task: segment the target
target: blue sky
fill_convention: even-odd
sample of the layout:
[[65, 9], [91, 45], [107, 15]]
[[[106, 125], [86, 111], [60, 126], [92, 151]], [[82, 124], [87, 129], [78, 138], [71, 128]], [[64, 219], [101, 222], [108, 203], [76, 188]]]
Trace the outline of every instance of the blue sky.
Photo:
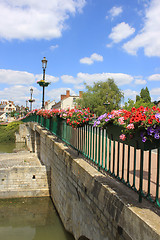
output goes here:
[[42, 79], [42, 68], [41, 61], [45, 56], [48, 61], [46, 72], [46, 80], [52, 83], [46, 88], [45, 95], [45, 100], [59, 100], [61, 94], [65, 94], [65, 90], [69, 89], [72, 94], [78, 95], [80, 90], [85, 91], [84, 82], [90, 85], [97, 81], [104, 81], [109, 78], [113, 78], [119, 87], [124, 93], [125, 99], [130, 98], [135, 100], [135, 96], [139, 93], [141, 89], [147, 86], [151, 94], [152, 100], [160, 100], [160, 10], [160, 0], [68, 0], [48, 0], [44, 1], [40, 0], [0, 0], [1, 18], [3, 22], [0, 26], [0, 100], [12, 100], [17, 104], [22, 105], [26, 105], [26, 100], [30, 99], [30, 87], [34, 89], [33, 96], [35, 100], [33, 107], [38, 109], [41, 105], [42, 89], [37, 85], [36, 81]]

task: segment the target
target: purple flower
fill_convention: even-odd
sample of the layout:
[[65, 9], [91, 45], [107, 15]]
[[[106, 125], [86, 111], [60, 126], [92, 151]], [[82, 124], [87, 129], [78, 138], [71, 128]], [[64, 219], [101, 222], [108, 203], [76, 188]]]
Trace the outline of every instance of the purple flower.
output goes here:
[[109, 115], [108, 116], [109, 119], [113, 117], [112, 116], [111, 114]]
[[107, 122], [111, 119], [105, 119], [105, 122]]
[[155, 131], [152, 127], [148, 127], [147, 130], [147, 134], [149, 135], [153, 135], [151, 134], [155, 132]]
[[155, 139], [159, 139], [159, 134], [157, 133], [155, 133], [154, 136]]
[[106, 117], [107, 114], [106, 113], [98, 117], [98, 120], [101, 120]]
[[160, 119], [160, 114], [158, 112], [157, 114], [156, 112], [155, 117]]
[[147, 138], [146, 140], [146, 137], [142, 137], [142, 142], [146, 142]]

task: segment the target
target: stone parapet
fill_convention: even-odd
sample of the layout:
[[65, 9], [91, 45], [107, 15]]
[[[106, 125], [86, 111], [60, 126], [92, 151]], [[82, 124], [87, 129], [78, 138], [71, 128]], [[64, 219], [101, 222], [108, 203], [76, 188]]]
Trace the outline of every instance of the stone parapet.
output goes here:
[[38, 138], [34, 140], [35, 144], [38, 143], [38, 152], [37, 153], [42, 163], [50, 170], [51, 178], [51, 197], [64, 225], [66, 229], [74, 235], [76, 240], [82, 239], [99, 240], [160, 240], [160, 210], [145, 200], [141, 203], [138, 203], [138, 195], [121, 183], [111, 177], [100, 172], [85, 159], [83, 157], [79, 157], [75, 151], [68, 147], [55, 137], [38, 125], [34, 125], [34, 130], [32, 125], [31, 129], [38, 133], [34, 135]]

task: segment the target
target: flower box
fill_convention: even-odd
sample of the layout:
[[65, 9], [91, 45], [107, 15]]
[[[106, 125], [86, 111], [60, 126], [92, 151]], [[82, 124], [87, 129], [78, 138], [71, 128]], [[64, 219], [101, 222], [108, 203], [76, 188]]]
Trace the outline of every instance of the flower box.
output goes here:
[[126, 144], [127, 145], [134, 147], [137, 149], [140, 149], [145, 151], [159, 148], [160, 146], [160, 140], [158, 139], [153, 139], [152, 141], [148, 140], [145, 141], [147, 142], [143, 142], [141, 137], [140, 136], [140, 132], [136, 132], [133, 137], [132, 139], [121, 140], [119, 137], [122, 133], [121, 131], [123, 128], [123, 127], [116, 125], [112, 124], [108, 124], [106, 128], [107, 130], [107, 135], [109, 139]]
[[50, 82], [40, 81], [36, 83], [40, 85], [38, 86], [45, 87], [49, 87], [47, 86], [51, 83]]

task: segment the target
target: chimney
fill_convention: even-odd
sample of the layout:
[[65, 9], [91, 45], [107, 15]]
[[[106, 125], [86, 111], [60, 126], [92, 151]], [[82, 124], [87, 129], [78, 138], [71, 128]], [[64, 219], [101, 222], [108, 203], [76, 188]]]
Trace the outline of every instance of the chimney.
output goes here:
[[79, 98], [82, 98], [83, 91], [79, 91]]
[[61, 99], [62, 101], [65, 97], [66, 99], [66, 95], [61, 95]]
[[66, 90], [66, 97], [69, 97], [70, 95], [70, 90]]

